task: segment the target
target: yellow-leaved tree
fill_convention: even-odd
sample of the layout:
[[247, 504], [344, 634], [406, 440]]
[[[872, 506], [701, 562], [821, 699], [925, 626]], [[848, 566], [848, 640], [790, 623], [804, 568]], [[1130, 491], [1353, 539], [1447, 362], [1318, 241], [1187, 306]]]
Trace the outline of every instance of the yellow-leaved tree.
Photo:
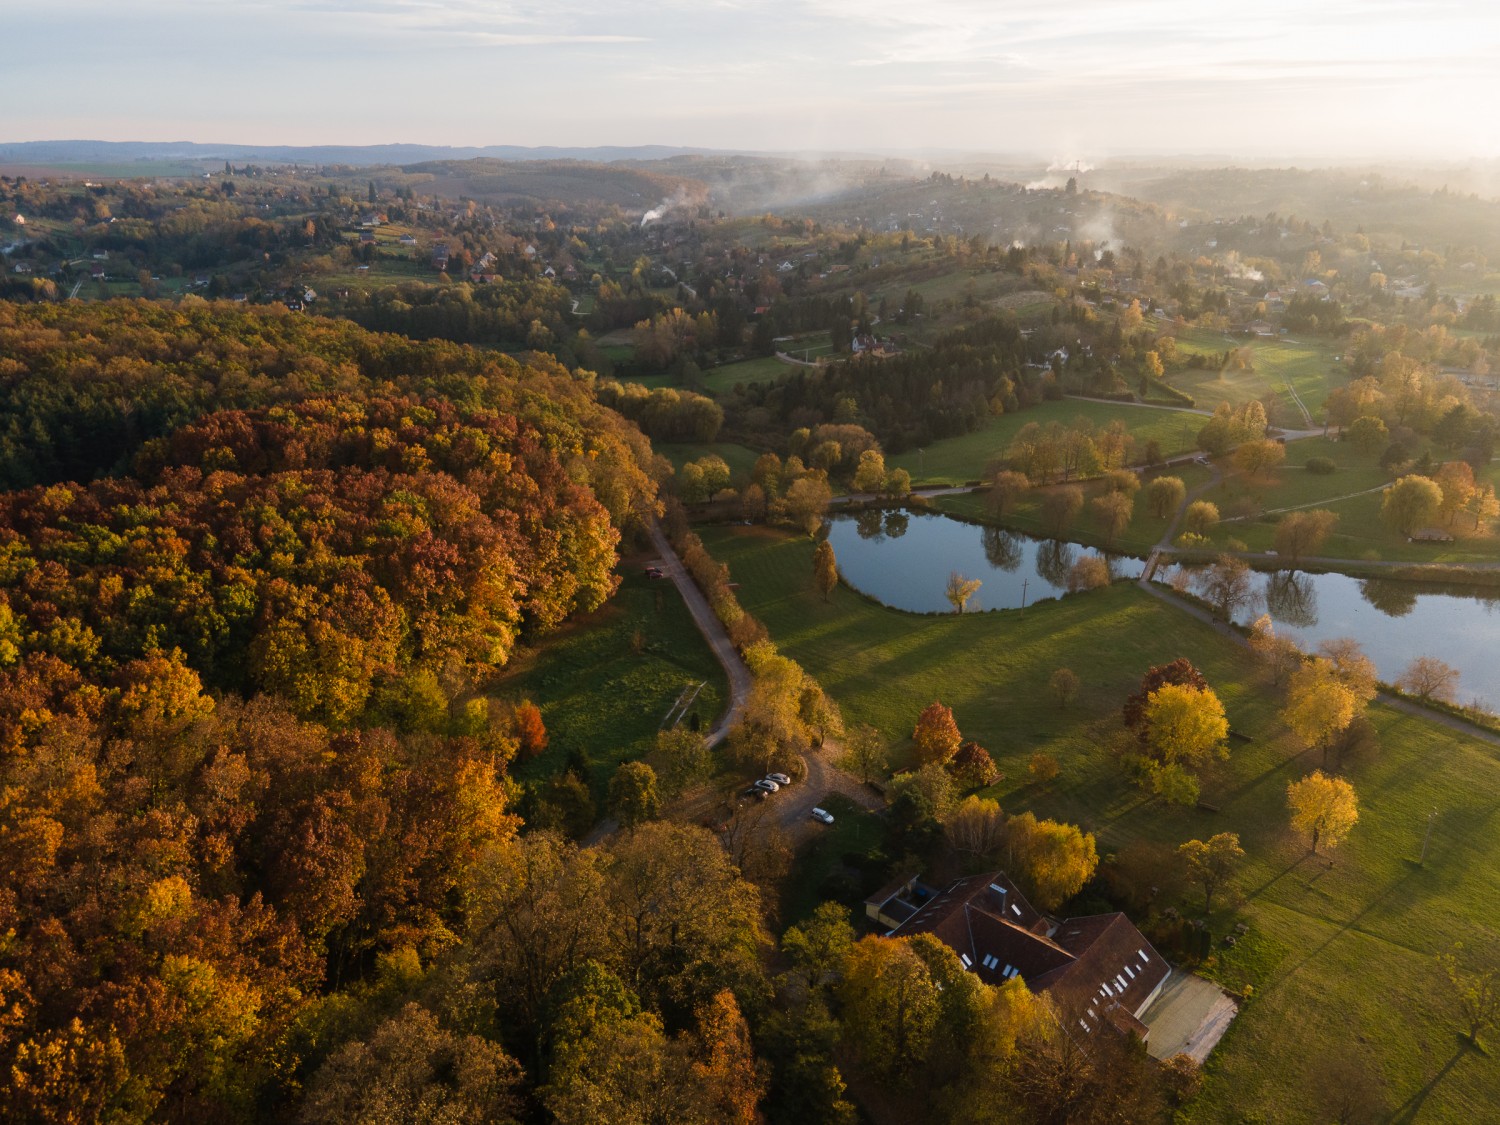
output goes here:
[[1320, 841], [1332, 849], [1342, 842], [1358, 819], [1357, 799], [1352, 785], [1342, 778], [1326, 776], [1319, 770], [1288, 785], [1288, 795], [1292, 828], [1310, 835], [1312, 852], [1316, 854]]

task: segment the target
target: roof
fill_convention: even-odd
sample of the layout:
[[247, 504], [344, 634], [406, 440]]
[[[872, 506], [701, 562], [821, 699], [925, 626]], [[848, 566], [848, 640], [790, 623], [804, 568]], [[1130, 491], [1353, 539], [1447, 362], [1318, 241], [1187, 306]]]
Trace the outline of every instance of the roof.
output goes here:
[[896, 929], [897, 937], [928, 932], [958, 953], [965, 967], [988, 983], [997, 984], [1019, 975], [1033, 991], [1046, 991], [1058, 1006], [1090, 1031], [1105, 1019], [1118, 1027], [1139, 1031], [1137, 1015], [1169, 973], [1169, 965], [1122, 912], [1068, 919], [1055, 924], [1033, 908], [1006, 875], [996, 872], [956, 880]]

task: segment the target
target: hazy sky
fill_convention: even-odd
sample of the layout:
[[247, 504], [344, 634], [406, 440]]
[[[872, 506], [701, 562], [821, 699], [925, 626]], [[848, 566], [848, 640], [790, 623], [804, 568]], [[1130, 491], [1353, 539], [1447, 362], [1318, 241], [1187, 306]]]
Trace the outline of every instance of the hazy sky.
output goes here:
[[187, 140], [248, 143], [663, 144], [755, 149], [894, 150], [949, 148], [1092, 158], [1129, 151], [1238, 153], [1250, 156], [1420, 155], [1459, 158], [1500, 155], [1500, 131], [1490, 123], [1500, 92], [1500, 6], [1489, 0], [1261, 0], [1252, 4], [1197, 0], [613, 0], [0, 0], [5, 95], [0, 104], [0, 142], [38, 139]]

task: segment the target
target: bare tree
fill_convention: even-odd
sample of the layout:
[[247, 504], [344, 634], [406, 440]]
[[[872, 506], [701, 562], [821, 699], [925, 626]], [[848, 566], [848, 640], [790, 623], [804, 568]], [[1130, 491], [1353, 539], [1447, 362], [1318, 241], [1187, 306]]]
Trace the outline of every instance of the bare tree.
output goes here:
[[1217, 562], [1196, 575], [1195, 582], [1199, 592], [1214, 608], [1219, 616], [1226, 621], [1232, 620], [1235, 612], [1250, 601], [1252, 594], [1252, 585], [1249, 567], [1243, 561], [1228, 555], [1222, 555]]
[[1397, 682], [1402, 689], [1424, 700], [1435, 699], [1450, 703], [1455, 700], [1460, 673], [1457, 669], [1434, 657], [1421, 656], [1412, 660], [1405, 668]]

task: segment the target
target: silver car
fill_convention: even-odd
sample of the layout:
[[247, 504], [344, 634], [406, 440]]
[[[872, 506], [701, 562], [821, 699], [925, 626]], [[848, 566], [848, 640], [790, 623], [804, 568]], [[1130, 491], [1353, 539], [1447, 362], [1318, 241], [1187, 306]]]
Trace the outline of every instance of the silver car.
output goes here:
[[774, 793], [779, 791], [780, 786], [774, 781], [767, 779], [762, 779], [754, 782], [754, 787], [770, 793]]
[[821, 808], [815, 808], [810, 812], [813, 818], [826, 825], [830, 825], [835, 822], [833, 815], [826, 810]]

